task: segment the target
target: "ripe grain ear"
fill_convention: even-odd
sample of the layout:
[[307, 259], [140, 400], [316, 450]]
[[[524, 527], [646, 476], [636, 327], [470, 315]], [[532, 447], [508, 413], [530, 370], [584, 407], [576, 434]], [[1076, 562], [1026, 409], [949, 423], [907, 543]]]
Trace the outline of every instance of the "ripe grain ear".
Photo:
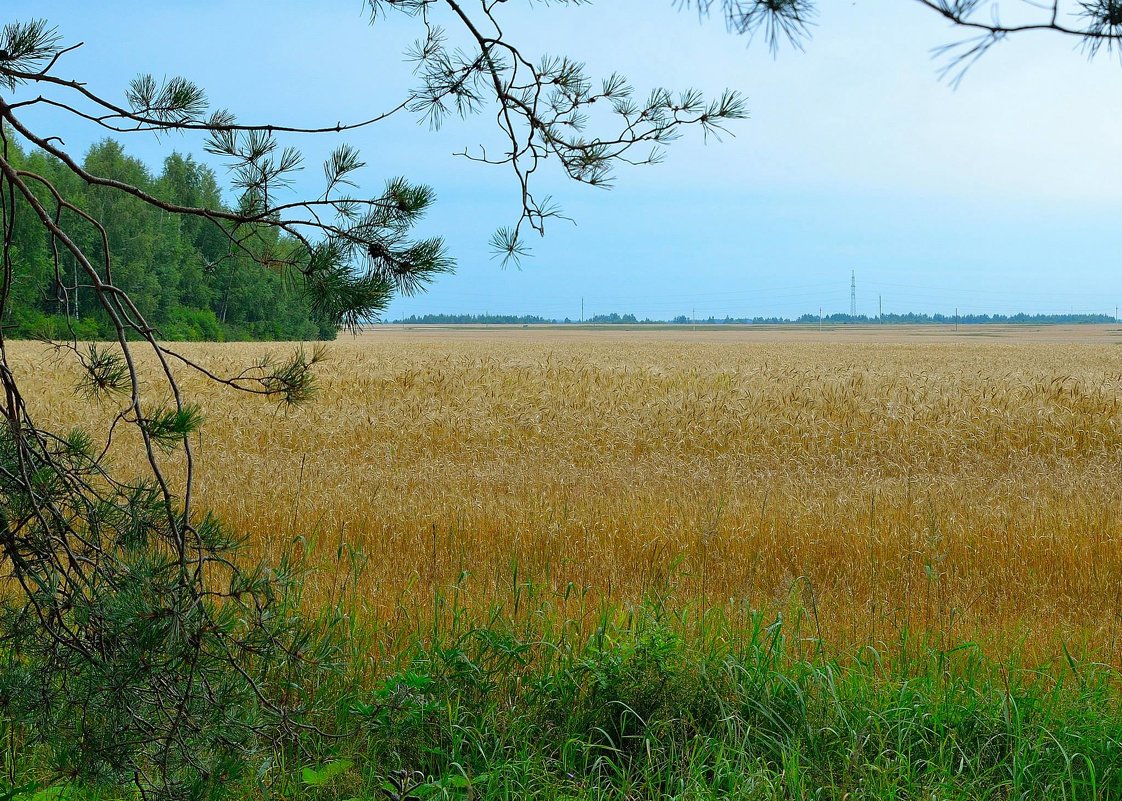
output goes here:
[[[316, 551], [326, 573], [304, 588], [308, 604], [325, 604], [332, 595], [340, 535], [364, 565], [346, 585], [366, 614], [388, 625], [414, 625], [430, 612], [433, 595], [458, 585], [461, 608], [480, 611], [512, 599], [511, 568], [516, 565], [521, 586], [581, 588], [582, 603], [638, 602], [656, 586], [686, 602], [740, 609], [785, 607], [800, 581], [813, 587], [821, 635], [833, 648], [896, 640], [902, 628], [959, 641], [971, 639], [998, 653], [1025, 639], [1030, 652], [1055, 653], [1056, 637], [1066, 636], [1072, 649], [1101, 649], [1116, 641], [1122, 568], [1112, 532], [1120, 529], [1117, 468], [1122, 446], [1121, 382], [1110, 346], [1018, 344], [880, 347], [834, 343], [626, 340], [517, 333], [382, 333], [333, 344], [314, 403], [281, 414], [269, 401], [252, 402], [183, 376], [206, 419], [197, 450], [199, 500], [232, 529], [252, 536], [252, 557], [274, 555], [299, 534], [333, 544]], [[73, 395], [73, 376], [63, 377], [34, 343], [8, 343], [14, 364], [50, 424], [98, 433], [110, 422], [105, 409]], [[215, 366], [242, 364], [261, 350], [260, 344], [185, 345], [188, 355]], [[137, 443], [123, 441], [113, 459], [127, 468]], [[276, 345], [274, 358], [290, 356], [289, 346]]]

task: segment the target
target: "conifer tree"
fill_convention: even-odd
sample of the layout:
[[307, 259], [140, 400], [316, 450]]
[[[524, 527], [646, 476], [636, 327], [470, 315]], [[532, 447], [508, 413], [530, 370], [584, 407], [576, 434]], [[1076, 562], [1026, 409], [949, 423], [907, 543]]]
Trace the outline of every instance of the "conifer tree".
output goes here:
[[[210, 109], [204, 89], [186, 78], [140, 75], [119, 93], [66, 74], [67, 56], [74, 49], [47, 20], [10, 21], [0, 34], [0, 318], [28, 284], [20, 264], [45, 264], [69, 328], [55, 344], [82, 372], [81, 392], [113, 410], [115, 423], [101, 442], [85, 431], [52, 430], [34, 420], [10, 365], [8, 343], [0, 331], [0, 659], [0, 714], [47, 742], [60, 774], [135, 786], [144, 798], [216, 797], [258, 751], [316, 725], [315, 697], [291, 691], [313, 672], [332, 669], [331, 641], [313, 636], [292, 602], [286, 565], [248, 566], [236, 556], [237, 539], [194, 507], [191, 436], [203, 422], [199, 409], [181, 392], [178, 377], [193, 371], [230, 389], [296, 404], [310, 399], [321, 351], [297, 351], [285, 360], [262, 359], [232, 374], [215, 373], [169, 344], [148, 317], [162, 302], [158, 279], [144, 300], [125, 289], [124, 276], [156, 278], [157, 265], [122, 258], [102, 215], [172, 216], [211, 254], [199, 270], [216, 275], [252, 264], [299, 287], [321, 320], [348, 329], [377, 317], [395, 293], [413, 294], [453, 266], [441, 239], [414, 237], [413, 228], [435, 201], [434, 189], [392, 175], [371, 195], [357, 189], [366, 164], [356, 149], [343, 140], [324, 163], [322, 194], [293, 198], [286, 185], [304, 158], [293, 143], [298, 136], [338, 136], [408, 113], [441, 124], [446, 118], [488, 111], [507, 145], [502, 152], [468, 156], [509, 169], [522, 212], [491, 241], [504, 260], [525, 255], [527, 233], [541, 233], [560, 210], [536, 190], [535, 174], [554, 165], [575, 182], [606, 186], [618, 165], [657, 161], [660, 147], [689, 129], [714, 130], [745, 115], [743, 100], [733, 92], [708, 101], [694, 91], [638, 93], [618, 74], [596, 80], [568, 57], [535, 58], [504, 35], [505, 0], [365, 0], [372, 25], [391, 13], [414, 18], [419, 38], [409, 55], [416, 65], [416, 86], [403, 88], [399, 102], [362, 120], [302, 127], [273, 120], [242, 120], [229, 110]], [[97, 160], [81, 164], [52, 131], [36, 128], [33, 111], [47, 106], [121, 139], [187, 132], [205, 137], [205, 150], [228, 165], [239, 201], [224, 208], [212, 187], [150, 184], [152, 176], [104, 171]], [[1089, 52], [1113, 49], [1122, 34], [1121, 0], [1028, 5], [1041, 19], [1006, 24], [985, 0], [915, 0], [976, 37], [948, 53], [959, 68], [1013, 33], [1042, 29], [1078, 37]], [[814, 20], [814, 0], [676, 0], [704, 16], [720, 12], [732, 31], [801, 46]], [[128, 429], [142, 446], [145, 479], [124, 478], [110, 468], [114, 440]], [[92, 303], [110, 323], [112, 342], [82, 345], [80, 310]], [[157, 364], [161, 386], [144, 385], [138, 365], [144, 353]], [[98, 156], [106, 169], [123, 158], [108, 145]], [[171, 164], [167, 176], [182, 175], [184, 164]], [[199, 280], [182, 291], [206, 294]]]
[[[1043, 0], [1024, 0], [1003, 5], [994, 0], [911, 0], [933, 13], [964, 35], [937, 50], [935, 55], [942, 61], [940, 69], [942, 76], [954, 82], [961, 80], [967, 70], [993, 47], [1015, 35], [1037, 32], [1056, 34], [1075, 39], [1087, 55], [1094, 56], [1102, 51], [1122, 53], [1122, 0]], [[731, 32], [751, 37], [761, 33], [773, 54], [784, 44], [801, 49], [814, 27], [818, 6], [817, 0], [676, 0], [678, 7], [695, 10], [702, 17], [720, 15]]]
[[[145, 798], [214, 797], [263, 749], [279, 746], [318, 722], [315, 697], [292, 690], [334, 664], [330, 639], [312, 633], [292, 599], [295, 588], [285, 564], [254, 566], [237, 557], [237, 539], [194, 506], [192, 436], [204, 422], [198, 406], [179, 389], [183, 373], [195, 372], [230, 389], [298, 405], [311, 397], [322, 352], [298, 350], [285, 360], [263, 359], [231, 374], [219, 374], [177, 349], [151, 320], [182, 291], [206, 295], [208, 276], [278, 275], [301, 292], [319, 320], [349, 329], [376, 318], [395, 294], [413, 294], [453, 266], [442, 240], [413, 236], [414, 226], [436, 200], [433, 188], [387, 175], [381, 191], [363, 194], [364, 160], [344, 135], [399, 115], [418, 115], [434, 123], [488, 109], [508, 144], [504, 153], [473, 156], [511, 171], [522, 214], [491, 241], [504, 260], [524, 256], [526, 233], [543, 231], [558, 207], [535, 191], [534, 176], [548, 160], [574, 181], [603, 186], [617, 164], [655, 162], [659, 147], [689, 128], [714, 130], [744, 115], [742, 99], [731, 92], [709, 101], [697, 93], [657, 90], [640, 97], [620, 75], [595, 81], [566, 57], [533, 59], [502, 34], [503, 4], [424, 0], [368, 0], [365, 8], [374, 27], [388, 13], [413, 17], [420, 40], [408, 54], [416, 66], [417, 86], [403, 88], [399, 103], [355, 122], [305, 127], [239, 119], [232, 111], [210, 109], [204, 89], [186, 78], [139, 75], [119, 95], [65, 74], [71, 46], [47, 20], [12, 21], [0, 30], [0, 318], [4, 321], [27, 279], [24, 264], [43, 265], [67, 326], [53, 344], [82, 372], [81, 392], [114, 414], [108, 436], [98, 441], [87, 431], [56, 431], [35, 420], [9, 363], [9, 342], [0, 328], [0, 548], [0, 713], [43, 741], [61, 774], [118, 786], [131, 782]], [[201, 135], [206, 151], [227, 165], [238, 200], [231, 209], [183, 158], [170, 160], [158, 182], [116, 142], [102, 143], [81, 162], [54, 133], [31, 122], [45, 106], [121, 140], [178, 133]], [[172, 222], [208, 256], [193, 284], [182, 288], [160, 272], [179, 257], [173, 247], [145, 260], [158, 238], [135, 250], [129, 242]], [[322, 166], [323, 192], [311, 198], [292, 195], [288, 181], [304, 160], [295, 143], [303, 136], [334, 136], [341, 140]], [[125, 432], [144, 454], [143, 480], [122, 476], [109, 461]], [[85, 345], [80, 316], [92, 306], [108, 323], [111, 341]], [[156, 364], [160, 382], [140, 373], [145, 359]]]

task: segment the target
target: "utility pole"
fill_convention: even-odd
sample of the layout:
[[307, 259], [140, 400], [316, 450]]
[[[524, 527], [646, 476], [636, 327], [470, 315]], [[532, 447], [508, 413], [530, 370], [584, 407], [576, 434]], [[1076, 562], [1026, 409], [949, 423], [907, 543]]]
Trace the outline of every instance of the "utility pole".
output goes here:
[[883, 314], [882, 296], [878, 294], [878, 322], [882, 318]]
[[580, 317], [581, 323], [583, 326], [584, 320], [584, 299], [582, 295], [581, 300], [581, 313]]
[[856, 295], [855, 271], [851, 271], [851, 288], [850, 311], [851, 318], [855, 318], [857, 314]]
[[820, 332], [821, 332], [823, 328], [823, 311], [821, 306], [819, 312]]
[[959, 311], [957, 306], [955, 309], [955, 330], [957, 334], [959, 327]]

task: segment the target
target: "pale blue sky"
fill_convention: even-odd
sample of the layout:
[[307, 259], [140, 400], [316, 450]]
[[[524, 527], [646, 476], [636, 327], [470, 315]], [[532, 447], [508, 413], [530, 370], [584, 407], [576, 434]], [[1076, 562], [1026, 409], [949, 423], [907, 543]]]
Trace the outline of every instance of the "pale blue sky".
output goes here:
[[[510, 2], [509, 33], [529, 53], [566, 53], [587, 62], [593, 75], [619, 69], [639, 87], [738, 89], [747, 95], [751, 116], [720, 144], [691, 137], [672, 146], [664, 165], [620, 171], [616, 188], [607, 193], [546, 176], [539, 189], [552, 193], [578, 225], [555, 222], [520, 270], [500, 268], [485, 245], [492, 231], [517, 215], [516, 185], [504, 171], [454, 158], [451, 153], [491, 138], [486, 116], [466, 123], [452, 121], [436, 135], [409, 118], [349, 135], [369, 163], [363, 179], [372, 190], [397, 173], [434, 185], [440, 202], [422, 230], [445, 235], [460, 268], [419, 297], [395, 302], [388, 316], [442, 312], [534, 313], [552, 317], [579, 316], [582, 295], [587, 315], [613, 311], [665, 318], [680, 314], [749, 316], [848, 311], [850, 270], [857, 273], [859, 312], [875, 314], [879, 295], [886, 311], [1041, 312], [1110, 312], [1122, 301], [1122, 273], [1117, 244], [1122, 200], [1122, 65], [1108, 55], [1089, 63], [1068, 40], [1038, 34], [1008, 41], [977, 64], [956, 91], [939, 81], [929, 51], [957, 35], [911, 0], [863, 0], [824, 7], [806, 53], [784, 50], [773, 60], [762, 42], [747, 43], [672, 7], [670, 0], [600, 0], [585, 8], [529, 8], [526, 2]], [[70, 40], [87, 42], [57, 69], [114, 98], [137, 72], [187, 76], [206, 86], [214, 105], [233, 109], [242, 120], [318, 124], [360, 118], [393, 103], [410, 78], [399, 54], [418, 33], [406, 22], [367, 27], [359, 0], [314, 4], [297, 0], [163, 3], [15, 0], [5, 17], [46, 17]], [[154, 166], [171, 148], [202, 155], [199, 140], [131, 138], [125, 147]], [[39, 118], [79, 153], [100, 136], [96, 130]], [[337, 140], [301, 140], [312, 166]], [[312, 189], [319, 169], [307, 169]]]

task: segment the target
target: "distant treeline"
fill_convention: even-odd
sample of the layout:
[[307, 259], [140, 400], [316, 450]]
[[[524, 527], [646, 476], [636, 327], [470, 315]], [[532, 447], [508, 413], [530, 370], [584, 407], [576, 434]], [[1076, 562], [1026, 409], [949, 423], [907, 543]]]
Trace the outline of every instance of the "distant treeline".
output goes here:
[[568, 320], [560, 321], [533, 315], [454, 314], [427, 314], [420, 316], [413, 315], [392, 322], [400, 324], [413, 325], [446, 325], [450, 324], [489, 325], [535, 324], [557, 324], [561, 322], [572, 322]]
[[733, 318], [728, 316], [721, 318], [712, 316], [696, 319], [681, 315], [667, 321], [645, 319], [639, 320], [632, 314], [595, 315], [588, 321], [595, 324], [705, 324], [709, 325], [734, 324], [780, 325], [787, 324], [859, 324], [863, 325], [926, 324], [952, 325], [956, 323], [963, 324], [1088, 324], [1111, 323], [1116, 321], [1113, 316], [1102, 314], [1031, 314], [1019, 313], [1011, 315], [995, 314], [963, 314], [957, 315], [914, 313], [895, 314], [887, 313], [879, 316], [855, 315], [837, 313], [829, 315], [804, 314], [796, 318], [772, 317]]
[[[955, 315], [914, 313], [888, 314], [873, 317], [838, 313], [827, 315], [805, 314], [796, 318], [768, 317], [719, 318], [712, 316], [696, 319], [680, 315], [669, 320], [639, 319], [633, 314], [610, 313], [594, 315], [585, 320], [583, 324], [604, 325], [622, 324], [631, 325], [711, 325], [734, 324], [776, 325], [793, 324], [859, 324], [863, 325], [926, 324], [952, 325], [957, 323], [966, 325], [989, 324], [1021, 324], [1030, 325], [1053, 324], [1096, 324], [1117, 322], [1114, 317], [1104, 314], [967, 314]], [[451, 314], [427, 314], [422, 316], [413, 315], [392, 322], [407, 325], [445, 324], [506, 325], [515, 324], [573, 324], [578, 322], [569, 318], [553, 319], [533, 315]]]
[[[822, 317], [821, 321], [833, 324], [956, 324], [1096, 324], [1117, 322], [1115, 317], [1105, 314], [1033, 314], [1019, 313], [1011, 315], [995, 314], [973, 314], [947, 315], [938, 313], [930, 315], [917, 313], [895, 314], [887, 313], [874, 318], [863, 315], [834, 314]], [[818, 323], [820, 319], [818, 315], [804, 314], [792, 322], [803, 324]]]

